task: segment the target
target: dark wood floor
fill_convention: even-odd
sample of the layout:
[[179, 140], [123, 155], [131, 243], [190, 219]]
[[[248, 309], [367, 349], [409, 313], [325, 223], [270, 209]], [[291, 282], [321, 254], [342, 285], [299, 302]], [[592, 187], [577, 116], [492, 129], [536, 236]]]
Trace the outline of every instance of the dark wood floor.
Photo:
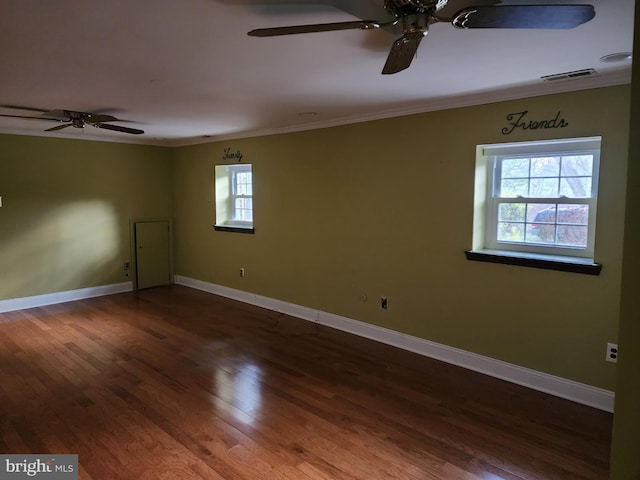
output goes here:
[[279, 480], [378, 479], [484, 479], [607, 479], [612, 415], [307, 322], [183, 287], [173, 286], [9, 313], [0, 314], [0, 453], [79, 453], [80, 478], [98, 480], [119, 479], [275, 479]]

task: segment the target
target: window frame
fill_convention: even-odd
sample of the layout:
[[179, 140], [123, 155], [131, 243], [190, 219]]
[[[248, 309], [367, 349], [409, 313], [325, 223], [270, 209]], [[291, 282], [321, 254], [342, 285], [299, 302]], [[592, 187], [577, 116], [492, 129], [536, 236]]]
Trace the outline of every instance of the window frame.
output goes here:
[[[252, 164], [244, 164], [221, 164], [215, 166], [215, 190], [216, 218], [214, 229], [220, 231], [231, 231], [243, 233], [254, 233], [254, 219], [253, 188], [254, 188]], [[237, 173], [251, 173], [251, 194], [237, 194]], [[236, 199], [251, 199], [251, 220], [239, 219], [237, 214]]]
[[[237, 187], [238, 183], [237, 178], [239, 173], [251, 173], [251, 191], [253, 187], [252, 168], [251, 164], [242, 164], [240, 165], [234, 165], [230, 169], [231, 173], [230, 178], [231, 185], [230, 186], [229, 203], [230, 219], [229, 221], [235, 225], [240, 225], [253, 226], [253, 190], [251, 194], [252, 195], [244, 194], [240, 194], [236, 193], [238, 189]], [[240, 210], [236, 205], [236, 199], [251, 199], [252, 203], [251, 210], [251, 220], [244, 220], [238, 219], [238, 210]]]
[[[564, 269], [547, 265], [535, 265], [536, 261], [546, 261], [552, 264], [563, 264], [598, 265], [593, 262], [595, 250], [596, 220], [598, 197], [598, 185], [600, 166], [601, 137], [574, 138], [512, 143], [477, 145], [473, 247], [467, 254], [468, 259], [504, 263], [511, 263], [542, 268]], [[593, 156], [591, 179], [591, 197], [583, 197], [500, 197], [495, 194], [502, 178], [500, 170], [505, 159], [524, 158], [536, 158], [550, 156], [566, 156], [586, 153]], [[586, 247], [560, 246], [542, 243], [510, 242], [498, 239], [498, 212], [500, 203], [548, 204], [552, 206], [584, 204], [589, 206]], [[559, 181], [563, 178], [560, 170], [557, 177]], [[527, 179], [533, 178], [530, 170]], [[525, 219], [525, 226], [530, 223]]]

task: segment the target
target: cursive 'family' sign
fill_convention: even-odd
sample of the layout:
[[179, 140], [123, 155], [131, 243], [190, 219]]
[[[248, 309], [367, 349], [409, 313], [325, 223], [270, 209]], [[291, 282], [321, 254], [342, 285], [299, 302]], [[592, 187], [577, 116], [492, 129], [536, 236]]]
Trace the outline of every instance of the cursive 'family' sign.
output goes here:
[[529, 112], [527, 111], [509, 113], [506, 117], [507, 122], [510, 122], [501, 131], [503, 135], [507, 135], [518, 129], [526, 130], [543, 129], [563, 128], [569, 125], [567, 121], [559, 116], [561, 116], [559, 110], [554, 118], [546, 120], [529, 120], [525, 118]]
[[223, 161], [237, 159], [239, 163], [242, 160], [243, 156], [239, 149], [234, 153], [231, 152], [231, 148], [225, 148], [224, 151], [222, 158]]

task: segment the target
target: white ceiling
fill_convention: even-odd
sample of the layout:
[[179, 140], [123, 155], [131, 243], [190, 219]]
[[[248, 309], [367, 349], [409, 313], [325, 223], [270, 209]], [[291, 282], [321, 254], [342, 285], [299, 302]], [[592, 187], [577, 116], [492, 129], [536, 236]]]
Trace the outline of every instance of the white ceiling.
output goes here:
[[[263, 0], [111, 0], [100, 2], [69, 0], [0, 0], [0, 105], [15, 105], [49, 110], [62, 109], [109, 114], [129, 122], [120, 125], [143, 129], [145, 134], [137, 136], [91, 128], [43, 132], [52, 122], [0, 117], [0, 132], [153, 144], [177, 145], [290, 131], [529, 96], [626, 83], [630, 82], [631, 62], [604, 63], [601, 56], [632, 50], [634, 0], [566, 0], [562, 3], [592, 3], [596, 8], [596, 18], [573, 30], [459, 30], [446, 23], [433, 24], [410, 68], [394, 75], [380, 75], [392, 42], [400, 35], [391, 32], [354, 30], [265, 38], [248, 37], [246, 33], [254, 28], [354, 20], [356, 15], [384, 19], [381, 0], [332, 0], [342, 8], [290, 0], [286, 3]], [[597, 76], [543, 83], [541, 76], [594, 67]], [[450, 0], [447, 9], [474, 5], [474, 0]], [[0, 107], [0, 114], [29, 115], [33, 113]], [[505, 0], [503, 4], [556, 2]], [[312, 117], [301, 112], [317, 112]]]

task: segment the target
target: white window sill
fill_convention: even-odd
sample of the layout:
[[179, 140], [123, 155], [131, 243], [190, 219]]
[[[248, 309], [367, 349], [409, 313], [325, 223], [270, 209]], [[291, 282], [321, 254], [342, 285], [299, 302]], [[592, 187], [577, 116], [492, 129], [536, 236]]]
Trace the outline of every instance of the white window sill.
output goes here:
[[482, 250], [470, 250], [465, 252], [467, 260], [513, 265], [586, 274], [593, 275], [599, 275], [602, 269], [602, 265], [594, 263], [593, 259], [585, 258], [549, 255], [497, 250], [480, 249]]

